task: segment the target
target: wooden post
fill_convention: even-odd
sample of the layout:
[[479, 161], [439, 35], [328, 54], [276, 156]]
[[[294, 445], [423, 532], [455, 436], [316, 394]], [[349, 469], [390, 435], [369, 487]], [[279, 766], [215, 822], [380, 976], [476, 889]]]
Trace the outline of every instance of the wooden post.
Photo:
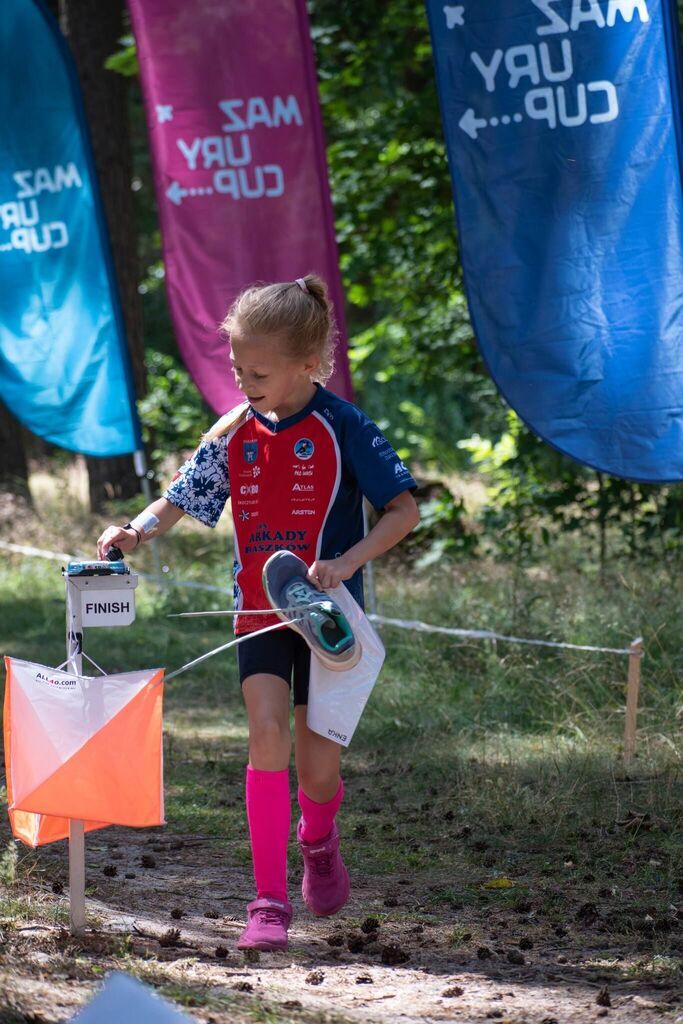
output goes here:
[[85, 845], [84, 822], [81, 820], [69, 819], [69, 884], [70, 906], [70, 930], [73, 935], [82, 935], [85, 931], [86, 924], [85, 903]]
[[624, 733], [624, 764], [629, 764], [635, 752], [636, 728], [642, 659], [643, 655], [643, 640], [640, 636], [630, 644], [627, 691], [626, 698], [625, 728]]

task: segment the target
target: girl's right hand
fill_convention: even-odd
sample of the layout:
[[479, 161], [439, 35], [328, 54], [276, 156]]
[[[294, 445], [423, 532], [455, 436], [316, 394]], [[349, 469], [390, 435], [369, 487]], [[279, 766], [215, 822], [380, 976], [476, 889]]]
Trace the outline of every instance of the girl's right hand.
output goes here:
[[110, 525], [106, 528], [98, 539], [97, 544], [97, 556], [99, 560], [105, 560], [107, 551], [114, 545], [120, 548], [123, 553], [131, 552], [138, 544], [138, 539], [134, 530], [130, 529], [127, 530], [122, 527]]

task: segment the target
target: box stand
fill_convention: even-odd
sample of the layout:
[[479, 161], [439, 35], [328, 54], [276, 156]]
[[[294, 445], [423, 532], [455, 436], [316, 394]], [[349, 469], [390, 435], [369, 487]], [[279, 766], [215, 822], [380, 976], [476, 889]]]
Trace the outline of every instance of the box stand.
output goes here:
[[[66, 651], [68, 660], [76, 674], [83, 675], [83, 643], [84, 619], [88, 626], [120, 626], [132, 623], [135, 617], [135, 589], [138, 583], [138, 575], [129, 571], [115, 573], [114, 564], [92, 563], [91, 574], [76, 575], [70, 573], [71, 566], [64, 573], [66, 591]], [[85, 833], [83, 820], [69, 819], [69, 872], [70, 930], [73, 935], [83, 934], [86, 926], [85, 907]], [[116, 611], [107, 610], [107, 604]]]

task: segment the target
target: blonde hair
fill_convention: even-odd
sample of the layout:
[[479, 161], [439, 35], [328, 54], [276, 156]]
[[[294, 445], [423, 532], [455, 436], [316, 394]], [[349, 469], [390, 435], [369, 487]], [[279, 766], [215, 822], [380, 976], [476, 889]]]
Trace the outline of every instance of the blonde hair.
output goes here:
[[201, 437], [201, 441], [211, 441], [228, 433], [245, 419], [249, 407], [249, 403], [245, 401], [234, 408], [224, 415], [205, 433]]
[[[333, 311], [325, 282], [317, 274], [309, 274], [295, 281], [247, 287], [236, 297], [219, 329], [229, 335], [285, 335], [290, 356], [297, 358], [319, 357], [319, 366], [311, 375], [312, 380], [325, 384], [333, 374], [336, 328]], [[227, 433], [239, 424], [246, 415], [249, 403], [244, 402], [220, 418], [203, 436], [202, 440], [212, 440]]]

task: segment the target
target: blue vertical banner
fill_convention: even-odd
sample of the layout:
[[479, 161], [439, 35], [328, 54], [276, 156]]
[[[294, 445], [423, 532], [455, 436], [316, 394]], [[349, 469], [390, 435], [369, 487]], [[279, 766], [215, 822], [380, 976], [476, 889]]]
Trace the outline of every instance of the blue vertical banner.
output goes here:
[[647, 483], [683, 480], [683, 250], [680, 87], [676, 0], [464, 0], [456, 5], [427, 0], [442, 113], [455, 198], [460, 247], [472, 323], [486, 364], [504, 398], [539, 436], [575, 460], [611, 474]]
[[90, 455], [105, 456], [128, 453], [141, 447], [130, 365], [104, 221], [77, 78], [71, 55], [52, 15], [36, 0], [3, 0], [0, 21], [0, 319], [0, 395], [10, 409], [31, 431], [62, 447]]

